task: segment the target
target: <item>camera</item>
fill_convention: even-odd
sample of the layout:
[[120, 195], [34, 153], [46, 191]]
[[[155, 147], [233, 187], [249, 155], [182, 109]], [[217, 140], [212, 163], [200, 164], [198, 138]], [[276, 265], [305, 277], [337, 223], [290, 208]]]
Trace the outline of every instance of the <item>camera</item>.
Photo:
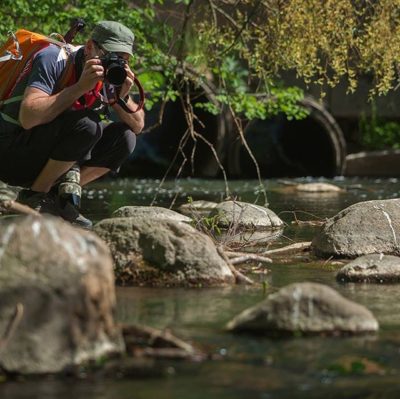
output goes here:
[[126, 60], [116, 54], [117, 53], [110, 52], [104, 56], [100, 58], [102, 65], [104, 69], [105, 79], [111, 84], [118, 86], [122, 85], [125, 80], [127, 76], [126, 69], [125, 71]]

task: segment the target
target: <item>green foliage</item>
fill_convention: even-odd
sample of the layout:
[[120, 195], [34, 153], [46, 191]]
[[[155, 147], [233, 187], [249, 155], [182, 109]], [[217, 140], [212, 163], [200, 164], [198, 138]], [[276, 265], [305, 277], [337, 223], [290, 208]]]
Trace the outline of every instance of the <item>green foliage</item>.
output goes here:
[[219, 221], [219, 215], [209, 216], [211, 217], [205, 216], [201, 216], [194, 212], [192, 216], [193, 220], [192, 225], [197, 229], [208, 235], [214, 239], [221, 235], [221, 230], [218, 225]]
[[[147, 107], [164, 100], [177, 100], [188, 87], [198, 95], [206, 81], [212, 84], [215, 100], [195, 105], [217, 115], [225, 105], [245, 118], [266, 118], [282, 111], [290, 118], [300, 118], [305, 116], [304, 110], [297, 105], [303, 94], [298, 88], [289, 88], [279, 85], [279, 73], [284, 70], [293, 70], [307, 83], [335, 86], [340, 80], [347, 79], [349, 92], [356, 90], [358, 77], [369, 72], [374, 76], [373, 93], [383, 94], [392, 89], [398, 78], [397, 67], [400, 61], [400, 23], [398, 3], [390, 0], [375, 1], [369, 0], [298, 0], [278, 2], [251, 0], [236, 2], [225, 0], [202, 1], [196, 0], [1, 0], [0, 39], [5, 40], [8, 31], [23, 27], [48, 34], [52, 32], [66, 33], [71, 18], [83, 17], [88, 25], [85, 34], [79, 37], [79, 42], [84, 42], [95, 22], [102, 20], [117, 20], [132, 28], [136, 36], [135, 56], [132, 61], [132, 68], [145, 82], [146, 90], [151, 93]], [[392, 132], [392, 127], [386, 126], [384, 130]]]
[[[21, 27], [46, 34], [54, 32], [64, 34], [68, 29], [71, 18], [82, 17], [87, 24], [85, 31], [77, 37], [77, 42], [84, 43], [95, 23], [100, 20], [116, 20], [132, 28], [136, 36], [135, 53], [131, 66], [138, 75], [147, 92], [151, 94], [145, 104], [148, 109], [158, 102], [167, 100], [175, 101], [180, 95], [188, 81], [196, 92], [200, 91], [204, 80], [212, 80], [215, 85], [215, 102], [196, 103], [196, 107], [202, 108], [217, 115], [225, 105], [230, 105], [234, 111], [248, 118], [265, 118], [272, 114], [283, 111], [291, 117], [300, 117], [303, 113], [296, 103], [303, 93], [298, 89], [288, 89], [274, 85], [273, 80], [269, 78], [260, 87], [269, 87], [267, 95], [259, 96], [260, 89], [253, 90], [251, 81], [254, 77], [253, 65], [243, 62], [244, 49], [235, 45], [230, 49], [233, 38], [231, 28], [210, 26], [207, 21], [211, 11], [203, 3], [190, 0], [175, 0], [173, 5], [170, 1], [156, 0], [131, 2], [127, 0], [2, 0], [2, 17], [0, 21], [0, 40], [5, 41], [8, 31], [14, 31]], [[190, 9], [190, 24], [180, 23], [186, 12]], [[187, 66], [190, 66], [191, 74], [187, 74]], [[226, 51], [225, 56], [219, 56]]]
[[371, 114], [369, 118], [364, 113], [360, 119], [359, 128], [361, 136], [361, 142], [364, 148], [368, 150], [400, 149], [400, 122], [394, 121], [386, 121], [377, 117], [376, 107], [375, 103], [372, 103], [371, 108]]
[[207, 217], [203, 217], [200, 222], [204, 225], [204, 226], [213, 236], [217, 236], [221, 235], [221, 230], [218, 225], [219, 221], [219, 215], [213, 215], [215, 216]]

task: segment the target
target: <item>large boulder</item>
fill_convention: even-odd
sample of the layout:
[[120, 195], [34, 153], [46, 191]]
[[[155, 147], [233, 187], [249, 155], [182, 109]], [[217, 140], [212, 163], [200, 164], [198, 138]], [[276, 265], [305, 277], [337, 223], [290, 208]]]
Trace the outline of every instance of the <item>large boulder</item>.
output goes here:
[[41, 218], [27, 217], [20, 217], [0, 221], [0, 332], [5, 335], [0, 342], [0, 368], [10, 372], [33, 374], [61, 372], [72, 366], [123, 350], [122, 336], [114, 321], [113, 317], [116, 301], [112, 260], [107, 246], [94, 234], [74, 227], [58, 218], [46, 217]]
[[160, 219], [167, 219], [186, 222], [190, 223], [191, 219], [190, 218], [172, 210], [165, 208], [160, 207], [140, 206], [125, 206], [115, 210], [111, 217], [144, 217]]
[[209, 217], [216, 217], [216, 222], [219, 227], [226, 228], [234, 226], [244, 229], [262, 230], [278, 228], [279, 229], [283, 228], [284, 222], [271, 210], [262, 206], [252, 204], [238, 201], [226, 201], [219, 204], [210, 212]]
[[244, 311], [229, 322], [227, 326], [228, 330], [236, 332], [246, 332], [269, 335], [277, 335], [288, 334], [292, 335], [301, 334], [307, 335], [312, 334], [326, 334], [330, 335], [351, 334], [359, 334], [378, 331], [378, 323], [370, 311], [363, 306], [353, 302], [343, 297], [330, 287], [314, 283], [295, 283], [281, 289], [257, 305]]
[[207, 286], [222, 285], [234, 283], [234, 277], [229, 267], [219, 254], [211, 238], [186, 223], [168, 219], [154, 219], [147, 217], [129, 217], [127, 218], [114, 218], [106, 219], [95, 225], [95, 232], [109, 245], [115, 264], [117, 283], [126, 284], [156, 286]]
[[379, 254], [371, 254], [362, 256], [352, 261], [339, 270], [336, 276], [338, 281], [345, 282], [383, 283], [396, 283], [400, 282], [400, 257], [396, 256]]
[[315, 237], [312, 242], [312, 250], [317, 256], [326, 257], [332, 256], [339, 257], [356, 257], [367, 254], [378, 253], [382, 253], [396, 255], [400, 255], [400, 239], [397, 235], [400, 230], [400, 199], [392, 199], [390, 200], [376, 200], [357, 203], [343, 210], [326, 222], [320, 231]]

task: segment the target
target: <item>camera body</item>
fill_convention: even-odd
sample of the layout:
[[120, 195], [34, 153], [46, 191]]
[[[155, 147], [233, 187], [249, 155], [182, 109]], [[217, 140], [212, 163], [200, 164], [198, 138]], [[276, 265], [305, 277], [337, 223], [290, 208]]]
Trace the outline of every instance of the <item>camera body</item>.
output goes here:
[[126, 60], [121, 57], [117, 54], [112, 52], [109, 52], [104, 56], [100, 58], [104, 71], [105, 79], [111, 84], [118, 86], [122, 85], [125, 80], [127, 76], [126, 69], [125, 71]]

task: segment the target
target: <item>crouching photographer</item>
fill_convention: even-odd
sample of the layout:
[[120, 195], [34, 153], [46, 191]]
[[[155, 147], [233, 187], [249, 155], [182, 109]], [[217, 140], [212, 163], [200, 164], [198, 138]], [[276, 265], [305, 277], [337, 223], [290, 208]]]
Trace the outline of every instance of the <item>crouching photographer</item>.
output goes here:
[[[137, 135], [142, 131], [144, 124], [144, 113], [140, 106], [133, 101], [129, 94], [135, 81], [135, 77], [129, 66], [129, 60], [133, 53], [134, 36], [130, 29], [115, 21], [102, 21], [95, 26], [86, 44], [69, 52], [63, 47], [52, 43], [35, 53], [30, 71], [18, 80], [10, 96], [11, 100], [2, 106], [0, 116], [0, 180], [25, 187], [20, 193], [18, 200], [41, 212], [51, 213], [82, 227], [90, 228], [92, 222], [79, 213], [80, 187], [102, 176], [112, 170], [117, 171], [134, 149]], [[112, 107], [119, 118], [119, 122], [107, 123], [103, 122], [101, 115], [107, 112], [108, 107]], [[65, 177], [71, 179], [71, 184], [65, 184]], [[76, 200], [65, 200], [69, 195]]]

